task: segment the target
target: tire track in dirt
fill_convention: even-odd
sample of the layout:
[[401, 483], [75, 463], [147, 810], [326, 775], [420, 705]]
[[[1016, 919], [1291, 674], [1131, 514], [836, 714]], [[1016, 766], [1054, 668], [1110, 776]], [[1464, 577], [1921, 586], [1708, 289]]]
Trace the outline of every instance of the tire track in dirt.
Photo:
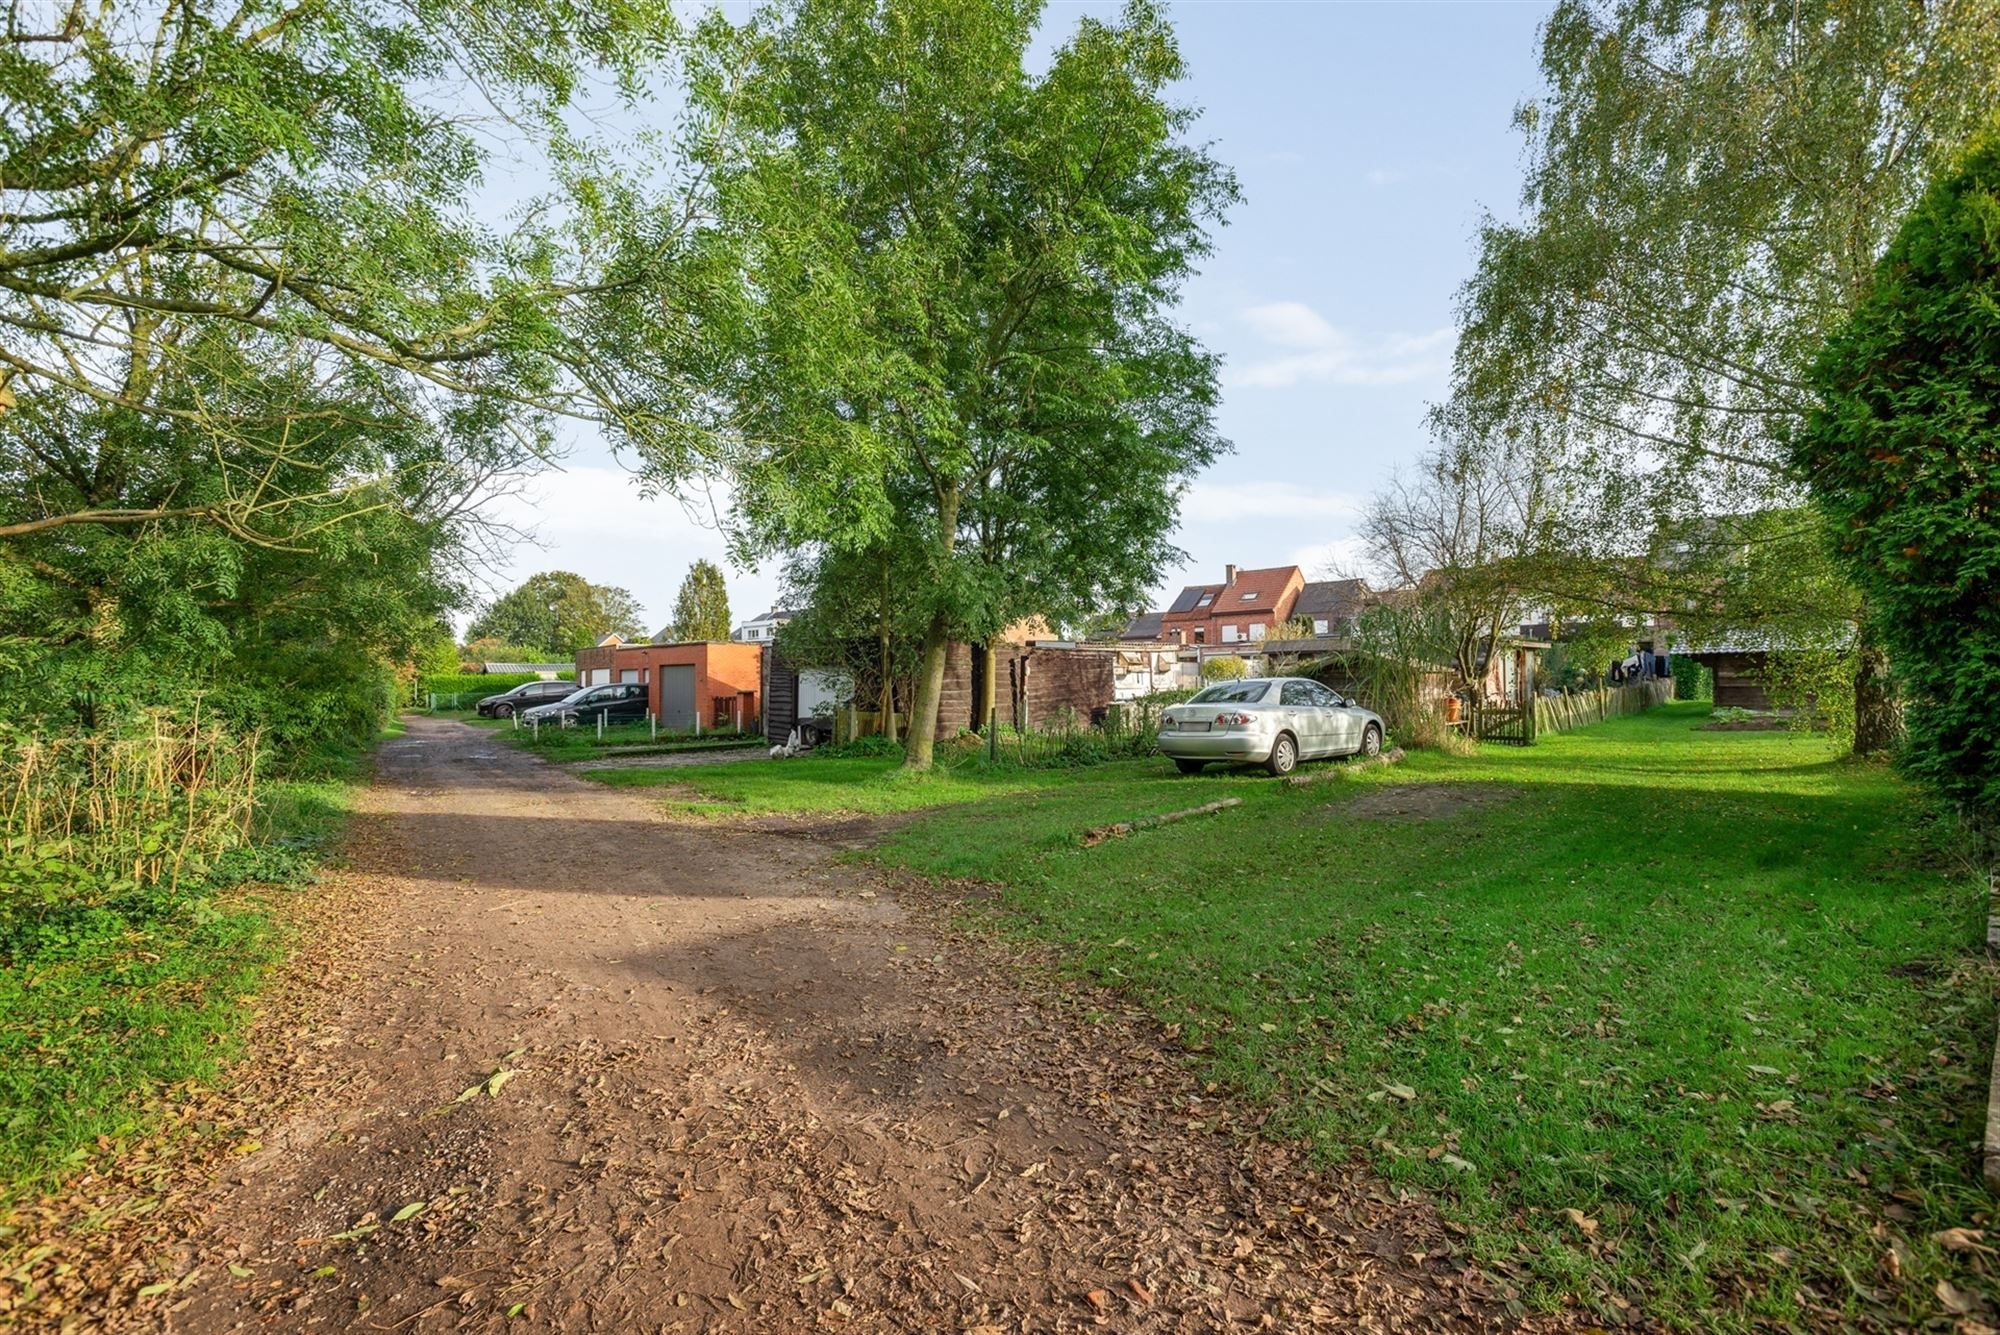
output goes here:
[[670, 821], [644, 796], [587, 783], [456, 723], [420, 720], [384, 747], [342, 877], [361, 909], [341, 953], [345, 975], [296, 1049], [310, 1053], [316, 1090], [213, 1185], [175, 1289], [134, 1314], [188, 1335], [234, 1330], [561, 1331], [1023, 1330], [1484, 1329], [1498, 1322], [1492, 1297], [1430, 1208], [1357, 1170], [1308, 1172], [1289, 1150], [1239, 1135], [1241, 1115], [1189, 1083], [1166, 1036], [1138, 1020], [1085, 1024], [1022, 981], [994, 951], [932, 927], [821, 841]]

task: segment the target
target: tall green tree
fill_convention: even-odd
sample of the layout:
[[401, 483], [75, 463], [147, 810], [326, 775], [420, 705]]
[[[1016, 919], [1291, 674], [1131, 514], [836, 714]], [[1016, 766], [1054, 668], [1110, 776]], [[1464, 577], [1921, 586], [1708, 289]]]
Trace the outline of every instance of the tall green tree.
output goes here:
[[[1700, 533], [1699, 519], [1802, 504], [1802, 478], [1787, 466], [1787, 446], [1812, 404], [1809, 370], [1823, 342], [1869, 292], [1881, 250], [1934, 173], [1953, 158], [2000, 96], [2000, 7], [1991, 0], [1808, 0], [1780, 5], [1734, 0], [1561, 0], [1543, 27], [1542, 65], [1549, 91], [1518, 114], [1529, 148], [1521, 222], [1490, 221], [1481, 231], [1478, 269], [1465, 290], [1453, 396], [1439, 423], [1457, 439], [1537, 452], [1566, 498], [1550, 543], [1599, 560], [1598, 572], [1651, 549], [1661, 533]], [[1863, 618], [1856, 749], [1878, 749], [1894, 734], [1894, 716]], [[1679, 567], [1732, 558], [1726, 546], [1679, 553]]]
[[1821, 401], [1794, 443], [1794, 454], [1831, 526], [1838, 558], [1875, 607], [1880, 629], [1911, 703], [1905, 765], [1975, 818], [1990, 835], [2000, 831], [2000, 641], [2000, 133], [1992, 133], [1936, 184], [1905, 224], [1881, 263], [1870, 295], [1828, 345], [1812, 373]]
[[[666, 0], [586, 0], [553, 6], [494, 0], [458, 5], [117, 0], [99, 6], [18, 6], [0, 31], [0, 614], [0, 660], [52, 684], [44, 699], [156, 701], [201, 688], [274, 680], [303, 705], [322, 687], [352, 701], [389, 659], [405, 658], [465, 591], [457, 576], [492, 535], [480, 520], [480, 496], [547, 455], [559, 417], [595, 418], [618, 438], [687, 443], [677, 360], [660, 354], [686, 335], [673, 279], [685, 211], [572, 130], [568, 109], [584, 82], [635, 97], [676, 29]], [[553, 189], [503, 228], [473, 215], [495, 125], [515, 150], [549, 163]]]
[[679, 589], [672, 619], [656, 638], [662, 642], [682, 642], [729, 639], [732, 626], [726, 583], [721, 569], [707, 559], [698, 559], [692, 564]]
[[621, 587], [595, 584], [570, 571], [555, 571], [535, 574], [485, 608], [467, 629], [468, 640], [490, 637], [512, 644], [540, 647], [544, 654], [559, 657], [595, 644], [608, 633], [630, 640], [644, 636], [639, 628], [642, 609], [631, 593]]
[[1184, 481], [1224, 448], [1212, 428], [1215, 362], [1169, 315], [1236, 187], [1227, 170], [1185, 139], [1195, 113], [1167, 98], [1184, 69], [1169, 26], [1155, 5], [1132, 3], [1117, 23], [1083, 20], [1037, 75], [1027, 69], [1040, 0], [795, 0], [736, 26], [710, 20], [690, 80], [717, 226], [705, 290], [734, 299], [708, 312], [741, 449], [731, 461], [742, 545], [754, 554], [819, 545], [833, 551], [907, 548], [889, 567], [910, 579], [895, 591], [923, 628], [906, 763], [929, 766], [948, 641], [984, 641], [1025, 613], [1061, 615], [1135, 598], [1166, 553]]

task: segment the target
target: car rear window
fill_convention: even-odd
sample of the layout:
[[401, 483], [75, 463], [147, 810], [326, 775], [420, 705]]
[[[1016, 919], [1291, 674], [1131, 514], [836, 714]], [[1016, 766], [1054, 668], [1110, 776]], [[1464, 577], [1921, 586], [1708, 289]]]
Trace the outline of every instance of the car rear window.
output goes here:
[[1217, 684], [1204, 689], [1191, 698], [1190, 703], [1199, 704], [1232, 703], [1254, 703], [1262, 701], [1272, 685], [1269, 681], [1250, 680]]

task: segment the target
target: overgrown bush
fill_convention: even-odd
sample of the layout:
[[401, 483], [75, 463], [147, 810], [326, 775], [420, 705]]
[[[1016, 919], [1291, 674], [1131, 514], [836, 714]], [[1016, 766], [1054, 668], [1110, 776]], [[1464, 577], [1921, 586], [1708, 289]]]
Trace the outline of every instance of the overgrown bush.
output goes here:
[[1201, 662], [1200, 671], [1201, 678], [1205, 683], [1241, 679], [1248, 674], [1247, 663], [1240, 657], [1231, 655], [1206, 658]]
[[1807, 476], [1815, 502], [1829, 518], [1837, 556], [1861, 590], [1908, 704], [1905, 766], [1989, 830], [2000, 823], [2000, 580], [2000, 422], [1993, 409], [2000, 400], [2000, 131], [1975, 144], [1959, 169], [1934, 185], [1883, 256], [1872, 292], [1825, 349], [1812, 374], [1820, 404], [1794, 442], [1794, 461]]

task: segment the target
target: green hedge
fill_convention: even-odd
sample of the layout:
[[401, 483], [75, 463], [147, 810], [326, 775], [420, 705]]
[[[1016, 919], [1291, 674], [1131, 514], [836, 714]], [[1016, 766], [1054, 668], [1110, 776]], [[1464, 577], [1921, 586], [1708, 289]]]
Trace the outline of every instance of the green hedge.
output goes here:
[[[417, 677], [413, 693], [416, 704], [425, 704], [432, 695], [445, 698], [457, 698], [461, 704], [455, 707], [467, 706], [479, 699], [504, 692], [522, 684], [542, 679], [538, 674], [431, 674]], [[562, 680], [574, 680], [573, 671], [557, 674]]]

